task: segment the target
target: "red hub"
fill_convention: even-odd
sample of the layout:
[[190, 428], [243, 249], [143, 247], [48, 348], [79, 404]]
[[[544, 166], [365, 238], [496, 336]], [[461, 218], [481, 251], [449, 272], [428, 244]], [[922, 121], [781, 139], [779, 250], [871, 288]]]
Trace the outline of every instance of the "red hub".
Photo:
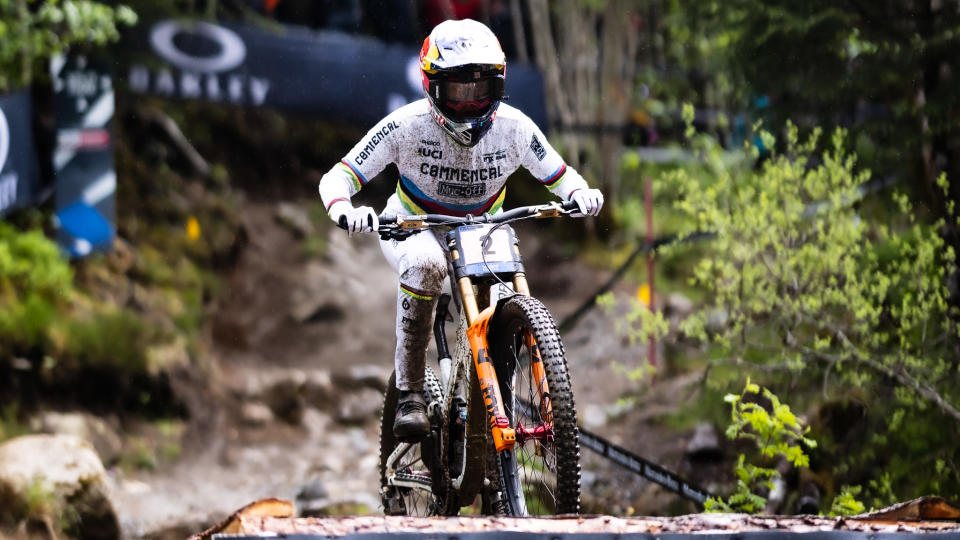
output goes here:
[[528, 440], [545, 440], [552, 441], [554, 434], [552, 425], [541, 424], [535, 427], [529, 428], [519, 423], [515, 429], [517, 442], [521, 445]]

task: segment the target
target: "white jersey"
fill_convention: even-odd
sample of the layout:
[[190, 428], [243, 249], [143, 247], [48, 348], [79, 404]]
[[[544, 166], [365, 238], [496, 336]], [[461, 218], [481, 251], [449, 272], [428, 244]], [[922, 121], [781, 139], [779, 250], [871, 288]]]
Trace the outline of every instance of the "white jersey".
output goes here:
[[492, 126], [475, 147], [465, 147], [450, 139], [436, 122], [426, 98], [397, 109], [376, 124], [354, 148], [320, 180], [319, 191], [327, 210], [338, 200], [348, 200], [390, 163], [397, 165], [400, 176], [396, 191], [388, 201], [386, 211], [403, 215], [431, 213], [460, 216], [497, 212], [505, 200], [505, 180], [522, 165], [542, 184], [563, 200], [568, 200], [574, 191], [588, 188], [587, 183], [550, 145], [538, 127], [522, 112], [504, 103], [500, 104]]

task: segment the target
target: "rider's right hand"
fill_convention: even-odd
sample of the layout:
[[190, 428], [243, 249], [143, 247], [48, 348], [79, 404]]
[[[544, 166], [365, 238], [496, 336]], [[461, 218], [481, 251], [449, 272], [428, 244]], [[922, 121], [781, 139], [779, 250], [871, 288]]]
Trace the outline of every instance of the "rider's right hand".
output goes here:
[[332, 220], [351, 234], [361, 232], [368, 233], [377, 231], [379, 224], [379, 220], [377, 215], [373, 208], [366, 206], [355, 208], [347, 201], [343, 200], [335, 203], [330, 207], [329, 214]]

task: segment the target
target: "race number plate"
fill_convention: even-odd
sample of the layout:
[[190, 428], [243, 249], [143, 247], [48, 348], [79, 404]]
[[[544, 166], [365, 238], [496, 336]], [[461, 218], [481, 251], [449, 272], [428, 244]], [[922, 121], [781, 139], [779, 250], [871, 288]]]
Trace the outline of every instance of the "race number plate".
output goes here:
[[511, 263], [515, 261], [512, 239], [507, 229], [503, 228], [497, 229], [487, 236], [493, 226], [482, 226], [461, 231], [460, 235], [461, 241], [461, 251], [464, 258], [464, 265], [478, 264]]

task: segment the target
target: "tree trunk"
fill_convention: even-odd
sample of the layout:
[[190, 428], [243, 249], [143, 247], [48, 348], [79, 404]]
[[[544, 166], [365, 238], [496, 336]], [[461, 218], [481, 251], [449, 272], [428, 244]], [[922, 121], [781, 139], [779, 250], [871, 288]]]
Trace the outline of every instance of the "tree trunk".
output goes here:
[[551, 18], [547, 0], [530, 0], [530, 13], [534, 34], [535, 58], [545, 78], [551, 126], [558, 135], [553, 138], [569, 164], [578, 169], [593, 183], [613, 196], [619, 189], [619, 164], [622, 147], [622, 130], [631, 108], [639, 40], [632, 23], [635, 2], [627, 0], [608, 0], [601, 12], [579, 0], [555, 0], [552, 5], [562, 17]]

